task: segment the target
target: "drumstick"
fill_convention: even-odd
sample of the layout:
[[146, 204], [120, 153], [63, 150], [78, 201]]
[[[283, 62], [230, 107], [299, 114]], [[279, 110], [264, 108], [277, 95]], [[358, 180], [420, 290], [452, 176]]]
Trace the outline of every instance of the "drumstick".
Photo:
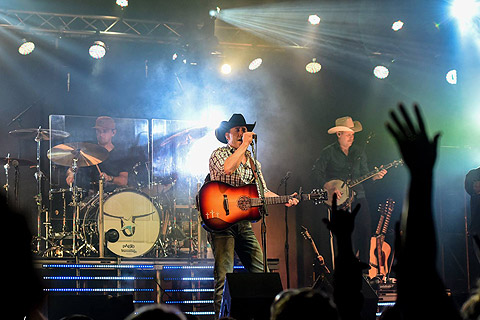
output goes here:
[[100, 176], [102, 175], [102, 173], [97, 163], [96, 165], [95, 165], [98, 171]]

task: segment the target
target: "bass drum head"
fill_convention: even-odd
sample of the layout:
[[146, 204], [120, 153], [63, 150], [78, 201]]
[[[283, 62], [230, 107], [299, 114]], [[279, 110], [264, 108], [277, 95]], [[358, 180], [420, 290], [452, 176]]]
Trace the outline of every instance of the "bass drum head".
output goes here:
[[[104, 229], [107, 248], [116, 255], [124, 257], [135, 257], [143, 255], [149, 252], [155, 245], [159, 237], [160, 229], [160, 218], [158, 210], [152, 201], [147, 196], [135, 191], [122, 191], [109, 196], [104, 202]], [[97, 216], [97, 226], [99, 220]]]

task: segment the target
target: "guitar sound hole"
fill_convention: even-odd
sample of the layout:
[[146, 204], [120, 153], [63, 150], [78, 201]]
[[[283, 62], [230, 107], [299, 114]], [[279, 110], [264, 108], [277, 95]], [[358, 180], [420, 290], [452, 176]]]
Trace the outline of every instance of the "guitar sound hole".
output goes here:
[[238, 205], [239, 209], [243, 211], [248, 210], [250, 209], [251, 205], [251, 199], [249, 197], [245, 196], [241, 196], [238, 200]]

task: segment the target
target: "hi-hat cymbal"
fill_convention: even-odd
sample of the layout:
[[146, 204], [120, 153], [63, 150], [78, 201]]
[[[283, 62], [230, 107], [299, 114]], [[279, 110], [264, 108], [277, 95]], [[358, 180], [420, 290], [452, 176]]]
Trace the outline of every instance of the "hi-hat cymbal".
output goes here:
[[36, 166], [36, 163], [33, 161], [25, 159], [9, 157], [0, 157], [0, 161], [3, 163], [8, 163], [12, 165], [15, 165], [15, 164], [15, 160], [17, 164], [16, 165], [22, 166]]
[[77, 158], [77, 167], [83, 167], [96, 165], [106, 160], [109, 154], [108, 150], [99, 145], [85, 142], [71, 142], [73, 143], [60, 144], [48, 150], [47, 157], [57, 164], [64, 166], [72, 166], [74, 159]]
[[60, 130], [51, 129], [31, 128], [26, 129], [20, 129], [14, 130], [9, 132], [9, 134], [15, 137], [23, 139], [50, 140], [50, 137], [57, 138], [66, 138], [70, 136], [70, 133]]

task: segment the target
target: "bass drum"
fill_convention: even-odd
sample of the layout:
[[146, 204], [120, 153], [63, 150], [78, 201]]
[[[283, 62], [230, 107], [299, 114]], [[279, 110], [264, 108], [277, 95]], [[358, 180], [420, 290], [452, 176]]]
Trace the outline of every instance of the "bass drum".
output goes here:
[[[105, 194], [104, 205], [104, 226], [106, 246], [110, 251], [116, 255], [123, 257], [137, 257], [145, 254], [152, 250], [159, 238], [160, 228], [161, 223], [159, 210], [149, 197], [142, 193], [134, 190], [122, 190], [109, 194]], [[98, 251], [99, 200], [97, 194], [95, 199], [89, 201], [83, 224], [83, 231], [86, 239], [90, 246], [94, 246]]]

